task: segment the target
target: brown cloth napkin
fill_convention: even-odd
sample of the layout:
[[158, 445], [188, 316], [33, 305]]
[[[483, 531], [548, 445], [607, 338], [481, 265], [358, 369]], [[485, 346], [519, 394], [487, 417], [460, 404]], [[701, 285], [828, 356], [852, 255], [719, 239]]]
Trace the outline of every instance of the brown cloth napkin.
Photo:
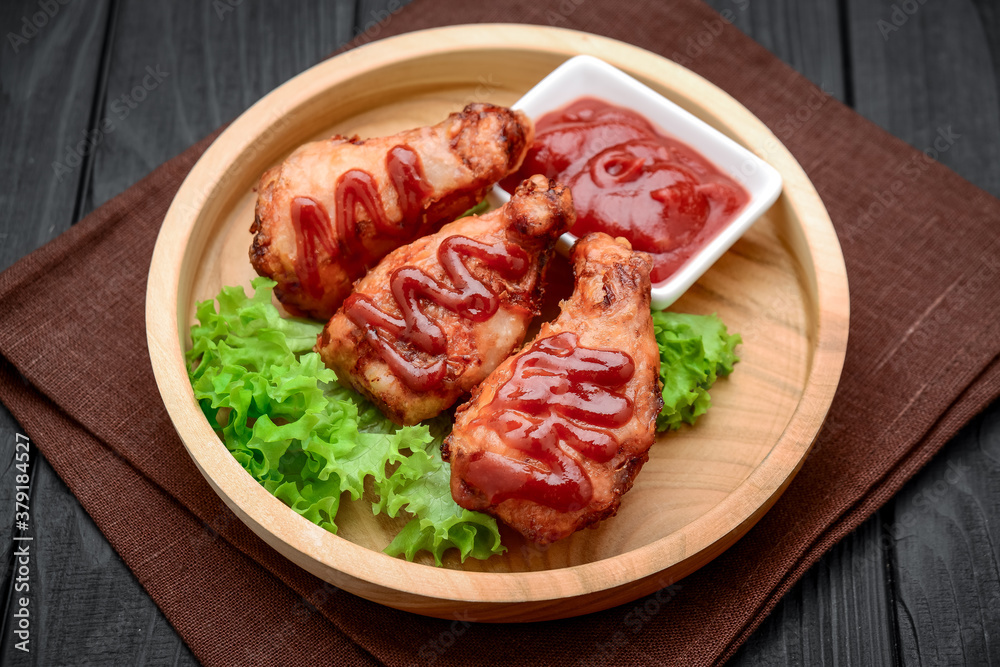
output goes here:
[[[657, 611], [636, 624], [636, 603], [566, 621], [504, 626], [429, 619], [382, 607], [328, 586], [285, 560], [250, 532], [215, 496], [186, 455], [159, 399], [147, 356], [143, 318], [146, 275], [155, 237], [173, 194], [211, 137], [166, 164], [0, 277], [0, 396], [201, 661], [208, 665], [247, 664], [711, 664], [727, 659], [806, 569], [892, 495], [963, 424], [1000, 393], [1000, 233], [1000, 202], [874, 126], [824, 94], [697, 0], [658, 2], [495, 0], [489, 3], [419, 0], [383, 23], [379, 37], [446, 24], [504, 21], [556, 24], [622, 39], [675, 59], [724, 88], [776, 131], [814, 181], [838, 229], [847, 264], [851, 290], [851, 331], [846, 367], [827, 425], [803, 469], [776, 506], [737, 545], [645, 607]], [[693, 56], [686, 48], [702, 34], [712, 36], [711, 44]]]

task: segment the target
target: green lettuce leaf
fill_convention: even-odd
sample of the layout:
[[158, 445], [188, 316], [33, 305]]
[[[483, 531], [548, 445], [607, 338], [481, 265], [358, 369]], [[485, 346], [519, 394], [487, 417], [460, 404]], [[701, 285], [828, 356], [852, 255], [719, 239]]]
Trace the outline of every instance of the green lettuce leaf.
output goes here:
[[709, 390], [717, 378], [729, 375], [738, 359], [734, 347], [742, 342], [739, 334], [728, 334], [726, 327], [716, 315], [703, 316], [660, 311], [653, 311], [654, 330], [661, 358], [660, 378], [663, 385], [663, 408], [657, 419], [657, 431], [679, 429], [682, 423], [693, 424], [710, 406]]
[[[448, 548], [458, 548], [462, 562], [469, 556], [479, 559], [488, 558], [491, 554], [504, 552], [495, 519], [487, 515], [460, 508], [452, 498], [450, 483], [450, 466], [442, 460], [440, 448], [441, 437], [431, 437], [429, 431], [422, 447], [414, 443], [410, 454], [393, 473], [378, 486], [379, 500], [373, 504], [373, 511], [377, 514], [384, 510], [390, 517], [396, 517], [402, 508], [414, 516], [386, 549], [390, 555], [402, 555], [411, 560], [418, 551], [425, 550], [431, 552], [439, 566], [442, 562], [442, 555]], [[451, 424], [445, 424], [438, 418], [435, 425], [439, 431], [447, 430]]]
[[471, 207], [460, 215], [458, 219], [474, 215], [480, 215], [490, 210], [490, 202], [486, 199], [484, 199], [477, 204]]
[[[368, 401], [336, 383], [337, 377], [312, 350], [322, 325], [302, 319], [282, 318], [270, 300], [275, 283], [262, 277], [253, 280], [254, 295], [249, 298], [241, 287], [223, 287], [216, 299], [198, 303], [196, 313], [199, 323], [191, 328], [193, 346], [187, 353], [190, 380], [197, 400], [212, 426], [219, 431], [228, 450], [251, 476], [300, 515], [330, 531], [337, 532], [336, 519], [343, 493], [355, 501], [361, 499], [367, 480], [382, 494], [372, 509], [377, 513], [384, 509], [395, 517], [402, 509], [414, 516], [386, 551], [412, 559], [421, 550], [430, 551], [439, 564], [446, 549], [457, 548], [463, 561], [467, 556], [484, 559], [503, 550], [494, 518], [462, 509], [452, 499], [448, 482], [450, 470], [440, 457], [441, 437], [433, 438], [427, 425], [396, 427]], [[394, 468], [390, 483], [386, 474]], [[413, 477], [426, 472], [426, 478]]]

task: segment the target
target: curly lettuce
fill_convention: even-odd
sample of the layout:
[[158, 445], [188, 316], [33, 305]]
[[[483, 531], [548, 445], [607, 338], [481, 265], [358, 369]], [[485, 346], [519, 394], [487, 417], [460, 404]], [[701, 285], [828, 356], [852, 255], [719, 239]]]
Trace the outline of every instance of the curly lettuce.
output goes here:
[[[450, 484], [450, 468], [441, 458], [440, 439], [427, 438], [423, 447], [411, 447], [411, 453], [391, 475], [378, 485], [379, 501], [373, 504], [375, 514], [384, 511], [392, 518], [404, 509], [416, 518], [410, 520], [385, 551], [392, 555], [404, 555], [408, 560], [421, 550], [429, 551], [440, 566], [443, 553], [450, 548], [458, 548], [463, 562], [468, 555], [482, 560], [505, 550], [495, 529], [495, 521], [486, 515], [461, 508], [452, 499]], [[439, 418], [431, 423], [441, 435], [450, 430], [451, 424]]]
[[345, 492], [354, 501], [361, 499], [367, 480], [380, 493], [372, 509], [395, 517], [403, 510], [413, 517], [386, 550], [412, 560], [422, 550], [430, 551], [439, 564], [446, 549], [457, 548], [461, 557], [486, 558], [503, 551], [495, 518], [462, 509], [452, 500], [448, 483], [450, 470], [440, 456], [441, 437], [432, 437], [428, 425], [397, 427], [361, 396], [337, 384], [336, 377], [311, 350], [323, 326], [303, 319], [282, 318], [270, 299], [275, 282], [265, 278], [253, 280], [254, 296], [248, 297], [242, 287], [224, 287], [215, 299], [198, 303], [196, 314], [199, 323], [191, 327], [193, 345], [187, 353], [190, 378], [195, 396], [212, 427], [219, 431], [229, 452], [253, 478], [300, 515], [336, 534], [336, 517]]
[[655, 337], [659, 348], [661, 364], [660, 373], [664, 406], [657, 420], [657, 431], [677, 430], [683, 422], [692, 425], [707, 411], [711, 402], [709, 390], [718, 378], [730, 375], [738, 359], [734, 348], [743, 341], [739, 334], [728, 334], [727, 328], [716, 315], [702, 316], [654, 310], [653, 317]]

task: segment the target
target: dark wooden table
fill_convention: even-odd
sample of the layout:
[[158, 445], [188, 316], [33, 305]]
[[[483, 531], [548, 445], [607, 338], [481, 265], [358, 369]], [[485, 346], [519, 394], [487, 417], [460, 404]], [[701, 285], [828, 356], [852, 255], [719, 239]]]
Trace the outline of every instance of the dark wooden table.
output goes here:
[[[56, 236], [83, 216], [361, 31], [376, 32], [397, 0], [275, 1], [5, 0], [0, 7], [0, 174], [0, 270]], [[737, 664], [1000, 664], [1000, 405], [995, 404], [966, 428], [887, 505], [816, 565], [781, 603], [735, 659]], [[714, 8], [731, 11], [736, 25], [841, 101], [918, 149], [933, 150], [936, 137], [949, 133], [955, 140], [936, 158], [995, 196], [1000, 192], [1000, 2], [994, 0], [710, 0]], [[32, 651], [27, 656], [14, 648], [10, 610], [5, 607], [0, 661], [9, 664], [65, 665], [135, 665], [196, 664], [194, 657], [46, 461], [32, 451], [30, 499], [34, 554], [31, 574]], [[11, 531], [14, 520], [16, 422], [0, 405], [0, 589], [8, 603], [14, 587]]]

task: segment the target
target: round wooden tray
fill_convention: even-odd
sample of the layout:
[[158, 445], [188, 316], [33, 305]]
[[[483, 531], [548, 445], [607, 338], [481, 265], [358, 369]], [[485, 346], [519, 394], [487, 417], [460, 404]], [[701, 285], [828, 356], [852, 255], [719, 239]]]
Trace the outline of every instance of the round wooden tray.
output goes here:
[[[518, 25], [455, 26], [403, 35], [358, 48], [312, 68], [270, 93], [233, 123], [206, 152], [182, 185], [165, 219], [152, 260], [147, 297], [147, 334], [152, 365], [164, 403], [189, 453], [214, 490], [245, 523], [279, 552], [320, 578], [370, 600], [409, 611], [448, 618], [459, 611], [478, 621], [531, 621], [580, 615], [630, 601], [682, 578], [727, 549], [769, 509], [794, 476], [821, 427], [840, 377], [848, 333], [848, 288], [840, 247], [824, 205], [800, 166], [759, 120], [718, 88], [668, 59], [614, 40], [568, 30]], [[564, 60], [581, 53], [592, 54], [624, 70], [763, 157], [783, 175], [785, 191], [774, 206], [673, 308], [681, 312], [716, 313], [745, 339], [736, 372], [713, 388], [713, 408], [696, 426], [660, 438], [616, 517], [543, 550], [504, 532], [508, 553], [483, 562], [447, 560], [444, 567], [390, 557], [381, 552], [402, 524], [371, 513], [367, 503], [344, 503], [338, 521], [342, 532], [336, 536], [303, 519], [255, 482], [233, 459], [201, 413], [188, 382], [183, 355], [196, 302], [214, 296], [223, 284], [248, 284], [254, 275], [247, 258], [258, 175], [303, 142], [337, 133], [373, 136], [436, 122], [473, 100], [509, 104]]]

